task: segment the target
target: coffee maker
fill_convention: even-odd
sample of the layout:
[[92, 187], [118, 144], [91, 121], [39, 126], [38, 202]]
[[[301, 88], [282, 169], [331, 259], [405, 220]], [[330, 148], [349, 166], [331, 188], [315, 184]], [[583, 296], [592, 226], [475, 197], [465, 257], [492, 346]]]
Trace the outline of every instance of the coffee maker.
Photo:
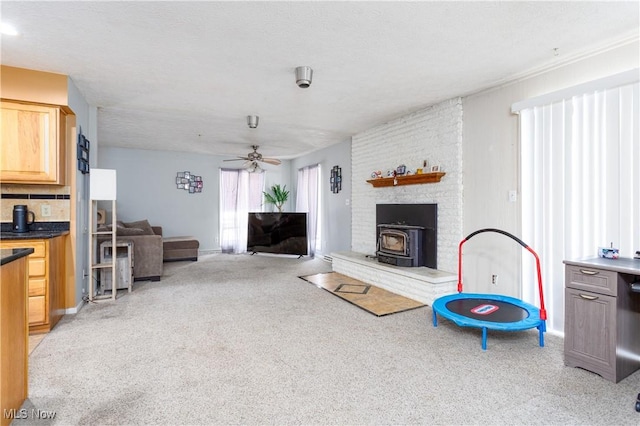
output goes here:
[[13, 212], [13, 224], [12, 228], [13, 232], [18, 233], [22, 233], [29, 232], [29, 225], [35, 221], [35, 215], [33, 211], [29, 211], [26, 205], [14, 205]]

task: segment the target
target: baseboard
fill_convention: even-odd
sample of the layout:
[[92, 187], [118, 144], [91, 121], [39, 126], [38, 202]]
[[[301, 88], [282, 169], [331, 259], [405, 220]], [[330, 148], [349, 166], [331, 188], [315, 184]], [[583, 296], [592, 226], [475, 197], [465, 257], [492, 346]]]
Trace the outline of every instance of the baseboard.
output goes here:
[[86, 301], [82, 300], [74, 307], [65, 309], [65, 314], [76, 314], [81, 310], [85, 303], [85, 302]]
[[220, 253], [222, 252], [221, 249], [208, 249], [204, 250], [199, 250], [198, 253], [199, 255], [203, 255]]

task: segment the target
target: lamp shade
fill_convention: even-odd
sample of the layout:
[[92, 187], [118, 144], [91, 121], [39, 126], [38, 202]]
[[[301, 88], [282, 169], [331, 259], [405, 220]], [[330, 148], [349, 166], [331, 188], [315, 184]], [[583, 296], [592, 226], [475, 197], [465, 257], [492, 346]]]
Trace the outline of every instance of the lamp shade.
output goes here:
[[116, 170], [108, 169], [98, 169], [92, 168], [90, 174], [90, 199], [95, 200], [116, 200], [117, 185]]

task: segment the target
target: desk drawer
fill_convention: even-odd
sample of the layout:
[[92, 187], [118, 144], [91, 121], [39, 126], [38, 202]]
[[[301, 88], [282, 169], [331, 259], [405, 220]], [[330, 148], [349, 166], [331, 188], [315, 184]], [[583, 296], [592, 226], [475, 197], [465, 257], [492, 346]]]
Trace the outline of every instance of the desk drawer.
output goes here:
[[588, 267], [572, 266], [566, 266], [565, 287], [586, 291], [593, 292], [604, 295], [617, 296], [617, 272]]

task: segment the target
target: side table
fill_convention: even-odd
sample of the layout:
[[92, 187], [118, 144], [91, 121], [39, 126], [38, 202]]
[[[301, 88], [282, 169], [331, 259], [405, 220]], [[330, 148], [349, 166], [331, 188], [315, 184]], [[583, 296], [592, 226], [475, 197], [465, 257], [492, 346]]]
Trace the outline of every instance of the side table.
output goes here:
[[[134, 255], [134, 242], [123, 240], [116, 242], [115, 254], [116, 258], [115, 266], [116, 270], [116, 291], [119, 289], [128, 289], [128, 292], [131, 292], [134, 279], [133, 277]], [[100, 244], [100, 263], [111, 262], [114, 251], [112, 245], [112, 241], [106, 241]], [[112, 291], [112, 277], [110, 271], [101, 270], [100, 277], [100, 287], [102, 294], [106, 291]]]

